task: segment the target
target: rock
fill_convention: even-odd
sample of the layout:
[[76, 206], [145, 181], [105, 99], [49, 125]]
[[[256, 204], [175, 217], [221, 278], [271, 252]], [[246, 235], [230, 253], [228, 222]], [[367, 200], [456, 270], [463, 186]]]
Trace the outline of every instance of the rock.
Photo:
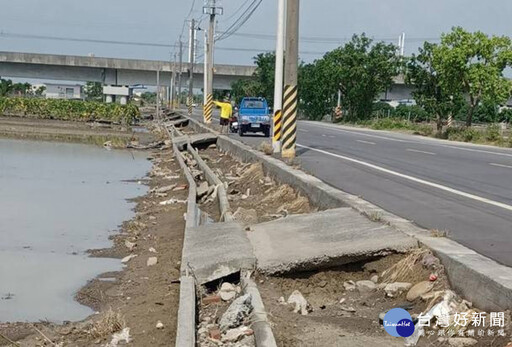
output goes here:
[[234, 328], [240, 326], [244, 318], [249, 315], [253, 308], [251, 301], [252, 301], [252, 297], [250, 293], [245, 295], [241, 296], [233, 301], [226, 311], [222, 316], [219, 323], [221, 331], [225, 331], [230, 328]]
[[220, 340], [221, 338], [221, 331], [217, 328], [213, 328], [209, 330], [209, 337], [212, 339], [216, 340]]
[[196, 194], [197, 192], [197, 197], [200, 198], [204, 196], [208, 193], [209, 189], [209, 187], [208, 182], [204, 181], [197, 187]]
[[130, 251], [134, 251], [132, 250], [136, 247], [136, 243], [131, 242], [127, 240], [125, 240], [125, 245]]
[[233, 218], [245, 226], [250, 225], [257, 224], [258, 222], [258, 218], [257, 211], [254, 209], [247, 209], [240, 207], [235, 211], [234, 215], [233, 213]]
[[158, 262], [157, 257], [149, 257], [147, 261], [147, 266], [153, 266], [157, 264]]
[[217, 145], [215, 144], [210, 144], [208, 147], [208, 148], [215, 149], [217, 148]]
[[346, 291], [352, 291], [356, 289], [356, 286], [354, 282], [350, 280], [345, 282], [344, 281], [343, 285]]
[[322, 288], [327, 287], [325, 286], [329, 283], [327, 281], [323, 280], [319, 282], [318, 285], [321, 289]]
[[478, 343], [478, 341], [472, 338], [457, 338], [459, 337], [453, 338], [454, 337], [450, 338], [439, 338], [438, 341], [444, 344], [445, 346], [447, 341], [448, 345], [447, 343], [448, 346], [457, 347], [461, 347], [472, 346]]
[[156, 328], [159, 329], [163, 329], [164, 327], [163, 323], [160, 321], [158, 321], [156, 325]]
[[286, 303], [286, 301], [284, 297], [282, 296], [278, 299], [278, 303], [281, 305], [285, 305]]
[[242, 326], [237, 328], [228, 330], [222, 337], [221, 341], [224, 342], [235, 342], [239, 341], [242, 337], [246, 336], [246, 331], [250, 329], [246, 326]]
[[156, 217], [151, 215], [150, 217], [149, 215], [149, 220], [153, 221], [157, 219]]
[[218, 295], [211, 295], [202, 299], [202, 302], [204, 305], [208, 305], [212, 303], [219, 303], [221, 301], [221, 297]]
[[221, 287], [219, 293], [220, 296], [223, 301], [229, 301], [235, 298], [236, 294], [237, 294], [236, 287], [230, 283], [226, 282], [224, 282]]
[[442, 291], [435, 291], [437, 292], [432, 292], [421, 295], [421, 299], [424, 301], [428, 301], [434, 299], [435, 297], [439, 297], [443, 295], [444, 292]]
[[435, 266], [439, 264], [439, 260], [433, 255], [429, 253], [428, 253], [424, 255], [422, 261], [422, 265], [427, 268], [430, 268]]
[[376, 290], [376, 284], [373, 282], [369, 280], [363, 280], [361, 281], [357, 281], [356, 283], [356, 287], [360, 293], [368, 293], [373, 291]]
[[128, 263], [130, 260], [138, 256], [134, 254], [131, 254], [127, 256], [122, 259], [121, 262], [124, 264]]
[[374, 283], [377, 284], [378, 282], [379, 276], [377, 275], [373, 275], [375, 276], [372, 276], [370, 280]]
[[300, 312], [303, 316], [308, 314], [307, 307], [308, 304], [307, 301], [301, 293], [297, 290], [295, 290], [290, 296], [287, 301], [288, 304], [295, 304], [294, 311], [296, 313]]
[[428, 281], [424, 281], [418, 283], [411, 288], [408, 292], [406, 297], [408, 301], [413, 301], [420, 297], [421, 296], [429, 292], [433, 289], [434, 285], [432, 282]]
[[180, 200], [173, 198], [171, 198], [171, 199], [160, 202], [159, 204], [164, 206], [167, 205], [171, 205], [179, 203], [185, 203], [188, 201], [186, 200]]
[[412, 283], [399, 282], [395, 282], [393, 283], [387, 284], [384, 289], [384, 290], [389, 297], [394, 297], [408, 290], [412, 287]]
[[180, 185], [176, 186], [173, 190], [174, 191], [180, 191], [184, 190], [188, 188], [188, 185]]
[[151, 247], [147, 250], [149, 250], [149, 252], [153, 253], [157, 253], [156, 249], [152, 247]]

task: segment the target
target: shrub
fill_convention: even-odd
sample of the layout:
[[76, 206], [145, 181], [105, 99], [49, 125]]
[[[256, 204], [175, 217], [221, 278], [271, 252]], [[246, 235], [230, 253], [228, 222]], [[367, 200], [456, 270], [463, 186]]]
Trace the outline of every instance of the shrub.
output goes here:
[[78, 121], [95, 121], [99, 120], [108, 121], [125, 124], [132, 124], [140, 117], [139, 109], [133, 104], [124, 105], [116, 104], [107, 104], [98, 102], [75, 100], [45, 99], [27, 98], [0, 98], [0, 114], [15, 116], [25, 116], [49, 119], [69, 120]]
[[504, 140], [503, 139], [501, 135], [501, 129], [499, 125], [497, 124], [491, 124], [489, 125], [488, 125], [486, 130], [485, 135], [486, 140], [493, 142], [501, 142]]
[[478, 141], [482, 136], [481, 132], [473, 128], [468, 128], [464, 127], [460, 128], [455, 127], [451, 127], [446, 129], [444, 136], [446, 139], [454, 141], [473, 142]]

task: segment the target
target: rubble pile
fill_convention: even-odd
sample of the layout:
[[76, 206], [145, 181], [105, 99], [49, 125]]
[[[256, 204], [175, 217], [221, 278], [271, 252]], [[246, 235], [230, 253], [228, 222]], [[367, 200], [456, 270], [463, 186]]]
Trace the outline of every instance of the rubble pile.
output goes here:
[[242, 295], [240, 286], [232, 284], [228, 282], [224, 282], [216, 292], [208, 293], [203, 296], [201, 300], [199, 319], [199, 323], [197, 327], [198, 341], [198, 345], [207, 347], [212, 346], [241, 347], [245, 346], [250, 347], [255, 345], [254, 337], [254, 333], [250, 326], [250, 317], [253, 310], [252, 302], [252, 298], [250, 294]]

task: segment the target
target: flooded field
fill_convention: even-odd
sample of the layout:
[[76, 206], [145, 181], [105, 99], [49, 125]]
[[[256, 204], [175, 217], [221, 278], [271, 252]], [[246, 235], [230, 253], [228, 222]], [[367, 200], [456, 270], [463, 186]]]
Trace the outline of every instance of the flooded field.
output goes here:
[[121, 269], [121, 262], [116, 259], [90, 258], [85, 251], [89, 249], [110, 247], [109, 235], [115, 232], [120, 224], [133, 216], [132, 205], [127, 199], [145, 194], [146, 186], [126, 181], [143, 177], [150, 168], [150, 163], [145, 159], [146, 154], [126, 151], [106, 150], [100, 147], [86, 145], [0, 139], [0, 322], [48, 320], [52, 321], [79, 320], [92, 313], [91, 309], [74, 302], [74, 293], [90, 279], [101, 273]]

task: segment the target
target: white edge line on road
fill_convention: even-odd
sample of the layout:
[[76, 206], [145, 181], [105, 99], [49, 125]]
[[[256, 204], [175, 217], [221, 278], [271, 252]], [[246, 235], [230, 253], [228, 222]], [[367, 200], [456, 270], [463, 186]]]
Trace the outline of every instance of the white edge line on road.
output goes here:
[[306, 124], [319, 127], [325, 128], [329, 128], [330, 130], [349, 133], [359, 135], [370, 137], [383, 139], [391, 141], [400, 142], [406, 142], [408, 143], [412, 141], [410, 141], [398, 139], [382, 136], [370, 134], [365, 133], [361, 131], [353, 131], [342, 129], [335, 127], [327, 125], [315, 124], [310, 123], [306, 123]]
[[394, 171], [372, 164], [366, 162], [341, 155], [318, 149], [303, 145], [297, 144], [298, 147], [307, 148], [307, 149], [338, 158], [355, 163], [371, 168], [375, 170], [406, 179], [415, 182], [441, 190], [477, 201], [498, 207], [507, 210], [512, 211], [512, 206], [499, 202], [475, 195], [454, 189], [446, 186], [407, 175]]
[[508, 165], [493, 163], [489, 163], [489, 165], [500, 167], [512, 169], [512, 166]]
[[300, 132], [308, 133], [310, 131], [308, 130], [302, 129], [298, 129], [299, 133]]
[[360, 140], [355, 140], [358, 142], [368, 144], [375, 145], [376, 143], [368, 141]]
[[406, 149], [406, 151], [420, 153], [432, 155], [436, 155], [436, 153], [424, 151], [412, 149]]
[[497, 152], [488, 151], [476, 149], [466, 148], [459, 147], [451, 145], [435, 144], [433, 144], [441, 147], [445, 147], [449, 148], [462, 150], [476, 152], [484, 153], [502, 156], [512, 157], [512, 154], [503, 153]]

